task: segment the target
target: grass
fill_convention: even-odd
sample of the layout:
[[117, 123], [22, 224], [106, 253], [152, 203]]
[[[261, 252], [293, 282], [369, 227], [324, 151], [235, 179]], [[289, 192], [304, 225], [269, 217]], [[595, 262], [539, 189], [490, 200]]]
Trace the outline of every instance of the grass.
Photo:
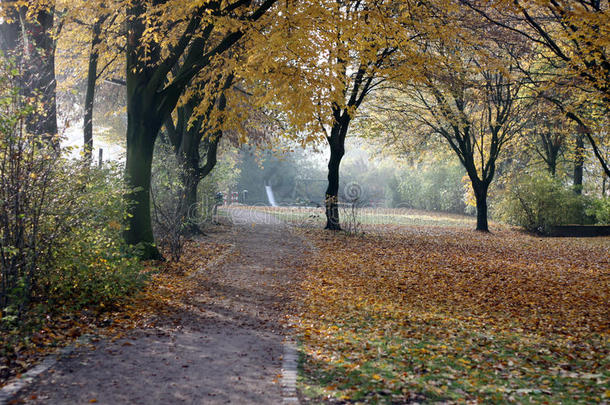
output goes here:
[[[432, 226], [455, 227], [465, 227], [474, 228], [476, 224], [476, 218], [464, 215], [434, 212], [402, 208], [358, 208], [356, 220], [370, 229], [380, 225]], [[297, 225], [323, 226], [325, 222], [324, 209], [311, 207], [280, 207], [258, 206], [247, 206], [239, 208], [264, 213], [286, 222]], [[348, 210], [342, 209], [339, 215], [344, 219], [349, 216]]]

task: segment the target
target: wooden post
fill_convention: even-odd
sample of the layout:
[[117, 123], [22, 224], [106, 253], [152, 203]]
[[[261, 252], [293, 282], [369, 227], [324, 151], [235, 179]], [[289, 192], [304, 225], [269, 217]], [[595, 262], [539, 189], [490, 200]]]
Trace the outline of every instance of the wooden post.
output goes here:
[[99, 158], [98, 163], [99, 167], [101, 167], [103, 162], [103, 149], [101, 148], [99, 148]]

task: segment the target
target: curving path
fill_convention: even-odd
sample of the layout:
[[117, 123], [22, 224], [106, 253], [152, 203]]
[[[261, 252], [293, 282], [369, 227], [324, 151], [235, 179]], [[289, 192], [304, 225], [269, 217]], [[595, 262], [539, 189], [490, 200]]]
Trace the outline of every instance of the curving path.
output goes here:
[[298, 283], [298, 263], [307, 252], [302, 242], [277, 221], [263, 214], [238, 209], [230, 212], [236, 225], [229, 231], [214, 234], [213, 239], [234, 244], [234, 250], [221, 262], [204, 272], [199, 290], [190, 298], [191, 309], [161, 328], [135, 331], [128, 339], [112, 342], [103, 340], [94, 344], [95, 351], [88, 347], [77, 348], [72, 354], [61, 359], [19, 395], [18, 401], [30, 404], [256, 404], [280, 404], [284, 402], [281, 379], [285, 332], [281, 321]]

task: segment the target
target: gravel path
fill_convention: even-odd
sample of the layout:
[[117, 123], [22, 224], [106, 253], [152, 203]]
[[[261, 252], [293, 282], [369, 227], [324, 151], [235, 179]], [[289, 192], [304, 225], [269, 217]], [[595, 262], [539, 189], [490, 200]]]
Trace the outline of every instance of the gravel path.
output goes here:
[[20, 394], [19, 401], [30, 404], [225, 404], [282, 404], [281, 371], [285, 331], [281, 322], [298, 283], [297, 265], [306, 251], [301, 241], [275, 220], [262, 214], [235, 209], [232, 213], [235, 226], [229, 231], [212, 235], [212, 239], [233, 244], [235, 248], [225, 259], [205, 272], [198, 291], [190, 299], [191, 309], [163, 328], [135, 331], [129, 338], [112, 342], [103, 340], [94, 344], [94, 350], [89, 347], [77, 348], [72, 355], [60, 359], [56, 365]]

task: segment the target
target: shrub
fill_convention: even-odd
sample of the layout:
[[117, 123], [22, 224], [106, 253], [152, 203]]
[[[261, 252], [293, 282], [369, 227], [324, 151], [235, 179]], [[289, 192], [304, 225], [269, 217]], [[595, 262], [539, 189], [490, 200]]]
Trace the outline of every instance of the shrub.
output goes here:
[[141, 287], [144, 280], [140, 264], [131, 248], [125, 245], [122, 238], [127, 203], [124, 197], [126, 191], [122, 179], [122, 169], [118, 166], [108, 164], [103, 168], [94, 168], [84, 167], [82, 162], [65, 161], [56, 166], [55, 176], [50, 189], [51, 199], [46, 206], [43, 227], [45, 235], [54, 239], [54, 250], [47, 253], [53, 264], [42, 273], [38, 283], [41, 295], [46, 298], [50, 307], [67, 306], [74, 308], [93, 306], [104, 308], [112, 306]]
[[592, 201], [591, 207], [587, 210], [587, 214], [595, 218], [596, 223], [603, 225], [610, 225], [610, 197], [607, 197], [598, 199]]
[[31, 110], [21, 104], [19, 92], [13, 85], [16, 73], [8, 63], [1, 66], [0, 79], [0, 310], [19, 316], [29, 301], [36, 273], [46, 257], [41, 257], [39, 253], [49, 249], [50, 240], [43, 235], [40, 228], [43, 217], [42, 209], [48, 200], [48, 190], [53, 171], [53, 159], [56, 153], [43, 138], [26, 133], [25, 128], [25, 120]]
[[570, 188], [565, 186], [558, 180], [546, 174], [537, 174], [524, 177], [508, 186], [503, 196], [495, 209], [497, 217], [511, 224], [518, 225], [529, 231], [547, 235], [550, 225], [583, 224], [591, 222], [590, 218], [585, 214], [589, 203], [586, 197], [577, 194]]
[[60, 151], [56, 140], [29, 134], [25, 129], [25, 121], [30, 118], [31, 108], [24, 107], [18, 90], [14, 85], [17, 72], [11, 69], [9, 64], [3, 64], [0, 76], [0, 312], [3, 327], [19, 320], [32, 303], [41, 304], [51, 311], [61, 306], [76, 308], [86, 306], [108, 307], [139, 287], [143, 280], [138, 262], [123, 243], [121, 236], [126, 208], [121, 170], [117, 167], [90, 168], [88, 162], [69, 160], [65, 151]]

